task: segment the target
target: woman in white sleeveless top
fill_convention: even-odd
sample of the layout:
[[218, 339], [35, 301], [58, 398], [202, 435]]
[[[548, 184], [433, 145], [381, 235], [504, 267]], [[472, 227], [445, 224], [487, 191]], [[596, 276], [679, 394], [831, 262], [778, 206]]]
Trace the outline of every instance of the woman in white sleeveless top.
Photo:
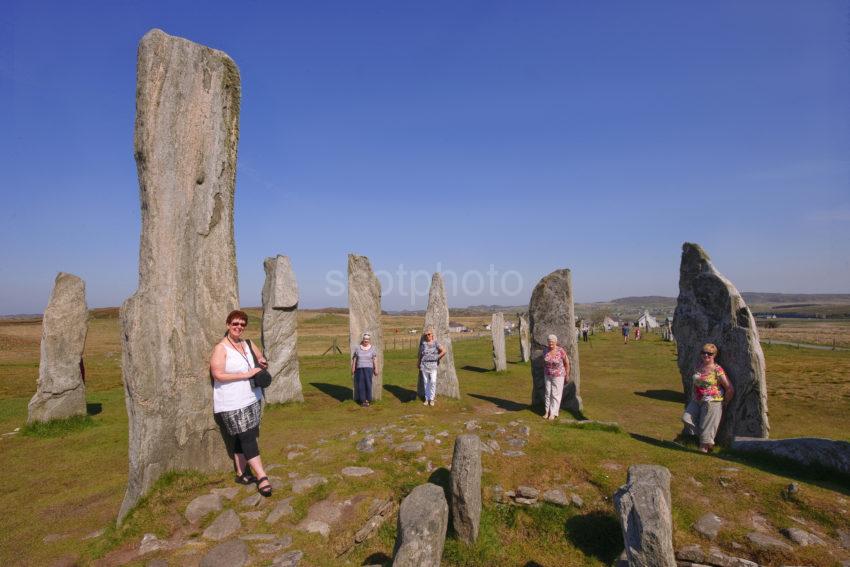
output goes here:
[[[234, 310], [227, 317], [228, 329], [223, 339], [214, 347], [210, 364], [214, 389], [213, 396], [214, 412], [222, 421], [228, 433], [234, 440], [234, 460], [237, 477], [236, 482], [242, 484], [257, 483], [260, 494], [267, 497], [272, 495], [272, 487], [263, 467], [257, 442], [262, 404], [262, 389], [253, 385], [252, 377], [267, 365], [266, 360], [254, 345], [241, 338], [247, 324], [248, 317], [244, 311]], [[254, 356], [261, 366], [255, 368], [253, 362]], [[248, 467], [253, 470], [254, 476], [249, 472]]]

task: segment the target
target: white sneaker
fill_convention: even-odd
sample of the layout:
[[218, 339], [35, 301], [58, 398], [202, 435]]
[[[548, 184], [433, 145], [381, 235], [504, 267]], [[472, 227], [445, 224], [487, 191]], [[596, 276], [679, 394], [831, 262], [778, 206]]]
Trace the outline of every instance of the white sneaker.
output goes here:
[[435, 405], [435, 401], [434, 400], [430, 400], [429, 405], [433, 407]]
[[429, 401], [426, 399], [423, 403], [423, 405], [427, 406], [429, 405]]

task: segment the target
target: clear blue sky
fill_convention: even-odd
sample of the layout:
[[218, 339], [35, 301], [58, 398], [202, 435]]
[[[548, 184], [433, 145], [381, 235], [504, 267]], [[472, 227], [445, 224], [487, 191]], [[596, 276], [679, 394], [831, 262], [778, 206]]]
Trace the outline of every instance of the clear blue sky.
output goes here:
[[[450, 305], [525, 303], [537, 279], [559, 267], [571, 267], [578, 302], [634, 295], [676, 295], [681, 242], [698, 241], [741, 291], [850, 292], [850, 6], [837, 1], [605, 2], [394, 1], [284, 2], [47, 2], [11, 0], [0, 13], [0, 213], [7, 237], [0, 251], [0, 313], [42, 312], [57, 271], [75, 272], [86, 280], [90, 306], [117, 306], [136, 289], [140, 216], [132, 140], [137, 42], [152, 27], [226, 51], [240, 66], [243, 91], [235, 222], [241, 301], [247, 307], [260, 304], [264, 257], [280, 253], [291, 256], [305, 307], [346, 304], [346, 296], [329, 296], [334, 269], [344, 273], [349, 250], [370, 256], [374, 267], [393, 273], [395, 289], [384, 298], [387, 309], [410, 308], [412, 298], [399, 295], [396, 271], [452, 269], [475, 291], [483, 275], [485, 293], [450, 296]], [[511, 295], [490, 296], [487, 272], [492, 264], [497, 286], [504, 274]]]

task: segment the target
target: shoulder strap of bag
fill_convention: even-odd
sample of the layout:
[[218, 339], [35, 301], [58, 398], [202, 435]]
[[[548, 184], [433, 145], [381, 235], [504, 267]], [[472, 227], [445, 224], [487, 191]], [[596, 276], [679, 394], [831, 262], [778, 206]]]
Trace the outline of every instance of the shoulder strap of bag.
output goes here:
[[253, 366], [254, 368], [259, 367], [259, 365], [253, 350], [253, 346], [250, 340], [245, 338], [247, 345], [248, 343], [250, 355], [253, 362]]

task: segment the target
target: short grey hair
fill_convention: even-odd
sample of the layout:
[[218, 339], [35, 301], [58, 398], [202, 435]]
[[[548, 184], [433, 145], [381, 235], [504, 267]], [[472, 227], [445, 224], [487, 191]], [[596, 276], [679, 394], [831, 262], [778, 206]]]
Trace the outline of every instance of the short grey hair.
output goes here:
[[557, 343], [558, 342], [558, 338], [556, 335], [552, 334], [551, 334], [547, 336], [547, 341], [553, 341]]

